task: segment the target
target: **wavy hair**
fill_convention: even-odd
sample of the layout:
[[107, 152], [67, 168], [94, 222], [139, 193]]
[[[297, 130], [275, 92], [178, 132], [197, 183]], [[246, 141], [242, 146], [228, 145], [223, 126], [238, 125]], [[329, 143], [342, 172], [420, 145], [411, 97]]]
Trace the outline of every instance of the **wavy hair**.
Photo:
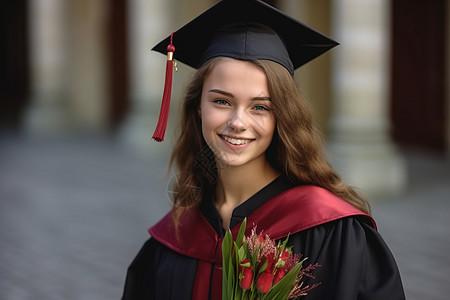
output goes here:
[[[315, 125], [310, 108], [301, 95], [297, 85], [290, 73], [282, 66], [274, 62], [266, 60], [250, 61], [266, 73], [268, 81], [268, 86], [271, 97], [273, 110], [276, 120], [276, 129], [271, 144], [266, 152], [266, 157], [273, 167], [295, 184], [305, 183], [319, 186], [325, 188], [354, 206], [363, 212], [370, 213], [370, 204], [352, 188], [344, 183], [325, 158], [322, 135]], [[169, 169], [175, 167], [177, 174], [173, 187], [173, 206], [174, 218], [176, 225], [181, 212], [185, 209], [199, 204], [205, 191], [212, 191], [217, 177], [217, 168], [214, 158], [214, 154], [208, 147], [202, 135], [201, 122], [199, 111], [203, 82], [214, 67], [222, 58], [218, 57], [207, 61], [193, 76], [187, 86], [182, 105], [178, 136], [171, 155]]]

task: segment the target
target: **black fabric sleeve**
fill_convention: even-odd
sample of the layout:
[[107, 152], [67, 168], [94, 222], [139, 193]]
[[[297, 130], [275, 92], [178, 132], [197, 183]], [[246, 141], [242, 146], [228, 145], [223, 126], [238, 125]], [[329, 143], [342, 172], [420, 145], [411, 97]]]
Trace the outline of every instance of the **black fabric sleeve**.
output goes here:
[[405, 297], [398, 269], [392, 254], [378, 232], [363, 220], [353, 217], [349, 217], [321, 225], [289, 236], [289, 243], [293, 248], [294, 252], [303, 254], [307, 259], [304, 263], [305, 267], [311, 264], [318, 263], [322, 266], [312, 272], [316, 279], [304, 278], [305, 283], [310, 285], [321, 281], [321, 285], [310, 291], [302, 300], [320, 299], [325, 300], [373, 300], [377, 299], [404, 300]]
[[191, 299], [193, 285], [197, 267], [197, 260], [179, 254], [167, 248], [151, 237], [144, 245], [128, 269], [123, 296], [122, 300], [131, 300], [174, 299], [181, 300], [186, 299]]

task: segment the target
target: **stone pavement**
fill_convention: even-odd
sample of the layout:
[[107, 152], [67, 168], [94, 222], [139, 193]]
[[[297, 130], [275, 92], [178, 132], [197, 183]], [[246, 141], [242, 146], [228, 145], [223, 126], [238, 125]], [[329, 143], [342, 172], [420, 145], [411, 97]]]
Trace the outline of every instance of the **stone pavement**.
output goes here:
[[[166, 187], [165, 174], [167, 159], [139, 158], [112, 138], [67, 138], [60, 140], [35, 140], [3, 135], [0, 139], [0, 300], [53, 299], [75, 300], [88, 299], [102, 300], [120, 299], [127, 267], [148, 235], [145, 229], [156, 222], [170, 207], [165, 194]], [[373, 208], [380, 231], [389, 245], [400, 267], [408, 299], [413, 300], [425, 299], [440, 300], [448, 299], [450, 294], [450, 173], [450, 161], [441, 157], [409, 153], [407, 157], [410, 168], [410, 190], [396, 199], [377, 199]]]

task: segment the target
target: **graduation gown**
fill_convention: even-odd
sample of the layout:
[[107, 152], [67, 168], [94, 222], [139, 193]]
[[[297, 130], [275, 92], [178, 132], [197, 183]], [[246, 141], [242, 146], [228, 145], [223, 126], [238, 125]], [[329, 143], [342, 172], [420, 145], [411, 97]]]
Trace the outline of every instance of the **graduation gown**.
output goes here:
[[[346, 300], [405, 299], [399, 272], [392, 254], [377, 231], [376, 226], [372, 219], [328, 191], [319, 187], [310, 185], [294, 186], [283, 177], [279, 177], [235, 209], [231, 217], [230, 227], [235, 237], [243, 219], [247, 217], [247, 235], [254, 224], [274, 239], [281, 239], [289, 235], [289, 245], [293, 246], [293, 251], [309, 258], [303, 265], [318, 263], [322, 266], [312, 272], [315, 278], [304, 278], [305, 284], [322, 283], [301, 299]], [[216, 209], [211, 196], [206, 194], [200, 206], [189, 210], [181, 216], [178, 231], [174, 229], [170, 213], [148, 231], [152, 236], [144, 245], [128, 269], [124, 291], [123, 300], [151, 299], [221, 299], [221, 244], [224, 233], [220, 216]]]

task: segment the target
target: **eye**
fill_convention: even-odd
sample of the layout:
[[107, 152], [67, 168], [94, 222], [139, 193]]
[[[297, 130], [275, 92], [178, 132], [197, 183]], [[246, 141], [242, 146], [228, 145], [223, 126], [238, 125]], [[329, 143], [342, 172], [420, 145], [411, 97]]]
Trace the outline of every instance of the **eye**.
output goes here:
[[261, 111], [269, 111], [269, 108], [263, 105], [257, 105], [253, 107], [254, 110]]
[[216, 99], [212, 101], [215, 103], [221, 105], [229, 105], [229, 104], [226, 100], [222, 99]]

